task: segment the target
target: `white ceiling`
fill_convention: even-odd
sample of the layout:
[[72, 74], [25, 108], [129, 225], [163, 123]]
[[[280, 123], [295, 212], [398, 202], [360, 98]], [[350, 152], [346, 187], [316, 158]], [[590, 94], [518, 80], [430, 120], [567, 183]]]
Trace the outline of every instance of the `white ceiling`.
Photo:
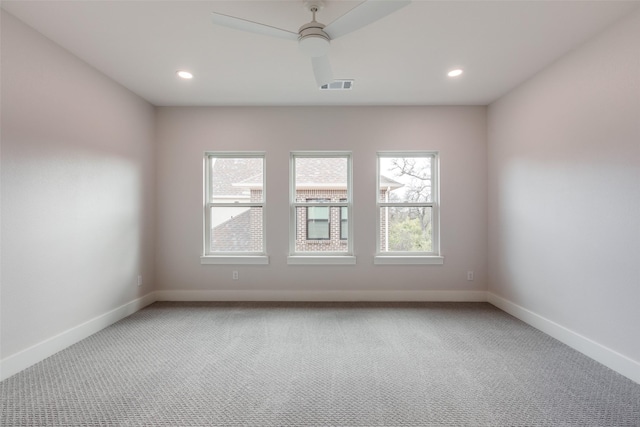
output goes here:
[[[255, 21], [296, 32], [310, 17], [301, 0], [219, 1], [4, 1], [1, 7], [156, 106], [279, 105], [485, 105], [495, 100], [552, 62], [639, 6], [639, 1], [414, 1], [402, 9], [366, 27], [332, 41], [330, 55], [335, 78], [355, 79], [354, 90], [342, 92], [318, 91], [308, 58], [299, 51], [295, 42], [211, 25], [210, 13], [214, 11]], [[333, 0], [318, 14], [318, 21], [328, 24], [357, 5], [358, 1]], [[196, 77], [190, 81], [177, 80], [175, 71], [188, 68]], [[448, 78], [445, 72], [456, 67], [464, 68], [464, 75], [455, 79]]]

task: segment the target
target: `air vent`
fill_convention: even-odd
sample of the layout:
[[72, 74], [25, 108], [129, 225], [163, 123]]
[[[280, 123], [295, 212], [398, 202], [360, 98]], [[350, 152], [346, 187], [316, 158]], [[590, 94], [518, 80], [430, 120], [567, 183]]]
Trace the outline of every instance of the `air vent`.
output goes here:
[[353, 86], [354, 82], [354, 80], [335, 80], [334, 82], [320, 86], [320, 90], [351, 90]]

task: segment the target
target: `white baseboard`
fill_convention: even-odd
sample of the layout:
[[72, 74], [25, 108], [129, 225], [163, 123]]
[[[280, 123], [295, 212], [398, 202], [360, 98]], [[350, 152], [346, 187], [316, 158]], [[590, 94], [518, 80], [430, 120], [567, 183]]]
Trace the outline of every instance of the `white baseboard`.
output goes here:
[[487, 291], [487, 301], [493, 305], [556, 339], [639, 384], [640, 384], [640, 363], [594, 341], [569, 329], [499, 296]]
[[139, 298], [72, 328], [21, 351], [5, 358], [0, 361], [0, 381], [5, 379], [37, 363], [107, 327], [156, 301], [154, 291], [140, 298]]
[[630, 379], [640, 384], [640, 363], [495, 294], [483, 291], [293, 291], [281, 290], [259, 291], [237, 290], [160, 290], [148, 294], [8, 357], [0, 361], [0, 381], [5, 379], [29, 367], [151, 304], [156, 301], [298, 301], [302, 302], [325, 301], [372, 301], [409, 302], [413, 301], [454, 302], [488, 302], [506, 312], [564, 343]]
[[376, 291], [372, 290], [352, 291], [309, 291], [271, 290], [267, 291], [239, 290], [160, 290], [155, 292], [157, 301], [289, 301], [312, 302], [382, 301], [397, 302], [425, 301], [442, 302], [486, 302], [486, 291]]

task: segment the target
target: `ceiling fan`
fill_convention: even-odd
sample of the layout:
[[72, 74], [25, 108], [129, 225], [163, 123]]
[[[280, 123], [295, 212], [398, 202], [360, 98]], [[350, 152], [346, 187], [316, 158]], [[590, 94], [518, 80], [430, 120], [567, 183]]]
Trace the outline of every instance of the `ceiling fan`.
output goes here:
[[298, 41], [300, 50], [311, 58], [312, 66], [316, 81], [319, 87], [334, 82], [330, 63], [327, 55], [329, 50], [330, 41], [359, 29], [392, 13], [409, 4], [412, 0], [367, 0], [352, 9], [326, 26], [316, 21], [316, 13], [324, 7], [324, 2], [320, 0], [305, 1], [305, 6], [312, 14], [312, 21], [301, 26], [297, 33], [263, 24], [235, 17], [217, 13], [212, 13], [212, 20], [214, 24], [245, 31], [291, 40]]

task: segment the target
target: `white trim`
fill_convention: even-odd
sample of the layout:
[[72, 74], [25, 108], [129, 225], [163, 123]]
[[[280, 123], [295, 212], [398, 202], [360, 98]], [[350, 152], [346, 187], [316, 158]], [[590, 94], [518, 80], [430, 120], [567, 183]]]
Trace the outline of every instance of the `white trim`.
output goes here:
[[444, 256], [399, 256], [379, 255], [375, 255], [374, 258], [374, 264], [377, 265], [444, 265]]
[[264, 203], [260, 202], [245, 202], [236, 201], [232, 202], [216, 202], [208, 203], [206, 209], [214, 208], [218, 207], [245, 208], [250, 208], [255, 207], [264, 208]]
[[[432, 235], [433, 254], [438, 257], [441, 252], [440, 239], [440, 152], [436, 150], [427, 150], [425, 151], [378, 151], [376, 154], [376, 185], [377, 187], [375, 197], [377, 213], [376, 218], [376, 250], [378, 254], [385, 252], [381, 246], [381, 209], [392, 207], [431, 207]], [[380, 181], [381, 175], [380, 165], [383, 158], [394, 158], [392, 157], [407, 158], [431, 158], [431, 188], [432, 202], [411, 203], [380, 201], [380, 189], [391, 187], [382, 185]], [[384, 262], [386, 261], [377, 262], [374, 258], [374, 264], [442, 264], [442, 262]], [[392, 256], [404, 257], [397, 252], [393, 252]], [[386, 224], [385, 229], [388, 235], [389, 230], [389, 224]], [[386, 244], [389, 245], [387, 234], [386, 238]]]
[[[353, 160], [351, 151], [291, 151], [289, 161], [289, 251], [288, 264], [309, 265], [334, 265], [355, 264], [354, 248], [353, 205]], [[314, 207], [316, 206], [339, 207], [347, 207], [348, 227], [347, 249], [344, 255], [335, 256], [335, 252], [324, 254], [301, 251], [296, 251], [298, 219], [297, 214], [297, 207]], [[296, 181], [296, 160], [300, 158], [345, 158], [347, 163], [346, 201], [333, 203], [329, 202], [318, 203], [308, 202], [296, 202], [297, 190], [306, 188], [299, 187]], [[326, 189], [334, 189], [339, 187], [334, 187], [330, 184]], [[330, 242], [334, 239], [317, 239]], [[321, 184], [303, 183], [307, 186]]]
[[486, 302], [486, 291], [450, 291], [400, 290], [396, 291], [358, 290], [311, 291], [295, 290], [161, 290], [156, 292], [156, 300], [161, 301], [304, 301], [309, 302], [320, 301], [324, 302], [369, 301], [414, 302]]
[[341, 256], [321, 255], [314, 256], [310, 255], [293, 255], [287, 257], [287, 264], [292, 265], [356, 265], [356, 257], [348, 255]]
[[290, 154], [298, 157], [317, 158], [340, 157], [351, 155], [353, 151], [345, 150], [339, 150], [335, 151], [329, 150], [326, 151], [322, 150], [306, 150], [301, 151], [291, 151]]
[[39, 362], [113, 324], [122, 319], [155, 302], [156, 298], [154, 291], [146, 295], [123, 305], [74, 327], [60, 333], [32, 346], [0, 360], [0, 381], [5, 379]]
[[243, 158], [260, 157], [266, 155], [266, 151], [253, 151], [249, 150], [245, 151], [241, 150], [239, 151], [205, 151], [205, 157], [208, 156], [219, 158]]
[[230, 265], [269, 265], [269, 257], [265, 255], [249, 256], [250, 255], [233, 256], [219, 255], [221, 256], [211, 255], [205, 256], [200, 256], [200, 263], [204, 265], [212, 265], [216, 264], [219, 265], [223, 264]]
[[640, 362], [634, 360], [565, 327], [495, 294], [487, 291], [487, 301], [491, 304], [521, 320], [580, 352], [626, 377], [640, 384]]
[[[260, 207], [262, 214], [262, 252], [267, 246], [267, 235], [265, 226], [266, 222], [266, 183], [267, 165], [266, 152], [262, 151], [241, 151], [237, 152], [231, 151], [225, 152], [205, 151], [203, 162], [203, 233], [201, 259], [201, 264], [268, 264], [268, 260], [264, 262], [203, 262], [203, 259], [212, 256], [217, 257], [215, 253], [210, 252], [211, 232], [211, 209], [219, 207], [245, 208]], [[211, 162], [220, 158], [236, 158], [261, 159], [262, 161], [262, 200], [258, 202], [242, 202], [238, 201], [232, 203], [212, 201], [217, 198], [212, 197], [210, 185], [212, 168]]]
[[397, 151], [393, 150], [381, 150], [376, 152], [383, 157], [418, 157], [437, 156], [440, 152], [437, 150], [401, 150]]
[[436, 203], [432, 202], [417, 203], [409, 202], [403, 202], [402, 204], [391, 202], [378, 202], [378, 206], [379, 208], [388, 207], [428, 207], [434, 208]]

